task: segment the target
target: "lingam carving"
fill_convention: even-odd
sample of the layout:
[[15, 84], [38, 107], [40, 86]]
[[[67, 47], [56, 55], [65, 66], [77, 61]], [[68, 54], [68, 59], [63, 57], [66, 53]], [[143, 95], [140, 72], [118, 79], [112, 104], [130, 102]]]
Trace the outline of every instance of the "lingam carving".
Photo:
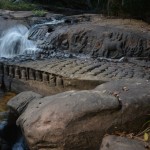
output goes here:
[[42, 81], [47, 84], [48, 84], [49, 80], [49, 75], [45, 72], [43, 72], [42, 75]]
[[21, 68], [21, 79], [26, 80], [27, 78], [27, 73], [26, 68]]
[[35, 80], [35, 71], [33, 69], [29, 68], [29, 79], [31, 80]]
[[63, 40], [61, 44], [61, 48], [64, 50], [68, 50], [69, 46], [69, 44], [68, 39], [64, 39], [66, 40]]
[[8, 65], [4, 65], [4, 75], [7, 76], [9, 75], [9, 69]]
[[14, 76], [14, 67], [13, 66], [9, 66], [9, 76], [13, 78]]
[[50, 74], [49, 77], [49, 81], [50, 87], [52, 87], [56, 86], [56, 77], [54, 75]]
[[63, 86], [63, 79], [61, 77], [57, 76], [56, 81], [56, 86]]
[[4, 64], [0, 63], [0, 75], [3, 75], [4, 73], [3, 69], [3, 65]]
[[42, 75], [41, 71], [36, 70], [35, 72], [35, 76], [37, 81], [42, 81]]
[[21, 74], [20, 75], [20, 70], [18, 66], [16, 66], [15, 69], [15, 78], [18, 79], [20, 78]]

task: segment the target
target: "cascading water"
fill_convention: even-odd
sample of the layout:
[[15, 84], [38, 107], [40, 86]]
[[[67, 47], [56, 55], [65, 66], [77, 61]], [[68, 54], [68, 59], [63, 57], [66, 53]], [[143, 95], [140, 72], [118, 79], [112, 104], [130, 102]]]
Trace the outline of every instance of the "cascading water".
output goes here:
[[[23, 25], [18, 25], [8, 30], [3, 33], [2, 34], [0, 40], [0, 57], [2, 57], [9, 58], [14, 57], [18, 55], [27, 54], [33, 54], [40, 49], [37, 48], [37, 47], [35, 42], [28, 39], [29, 31], [27, 27]], [[50, 25], [59, 24], [64, 22], [64, 20], [57, 20], [53, 18], [52, 19], [51, 21], [40, 24], [38, 24], [32, 27], [31, 29], [38, 26], [46, 25]]]
[[35, 52], [37, 50], [36, 45], [33, 41], [29, 40], [28, 39], [28, 31], [29, 31], [27, 27], [23, 25], [18, 25], [10, 29], [3, 33], [0, 39], [0, 57], [4, 57], [8, 58], [13, 57], [17, 55], [24, 54], [25, 52], [29, 53], [27, 52]]

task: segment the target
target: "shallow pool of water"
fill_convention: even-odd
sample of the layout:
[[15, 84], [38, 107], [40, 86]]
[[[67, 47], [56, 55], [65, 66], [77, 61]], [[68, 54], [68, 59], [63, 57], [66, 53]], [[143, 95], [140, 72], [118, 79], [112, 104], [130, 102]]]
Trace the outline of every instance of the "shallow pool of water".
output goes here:
[[0, 91], [0, 112], [4, 112], [8, 110], [7, 106], [7, 102], [12, 98], [17, 95], [15, 94], [17, 93], [12, 92], [8, 92], [4, 93], [5, 92]]

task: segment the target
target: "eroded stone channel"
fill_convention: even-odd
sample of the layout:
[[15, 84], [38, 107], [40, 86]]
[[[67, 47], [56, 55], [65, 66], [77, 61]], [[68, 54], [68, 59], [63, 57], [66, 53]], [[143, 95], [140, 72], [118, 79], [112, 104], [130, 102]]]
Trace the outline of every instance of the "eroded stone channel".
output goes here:
[[127, 79], [141, 79], [150, 80], [150, 64], [147, 62], [143, 63], [144, 66], [141, 66], [135, 63], [131, 62], [113, 62], [105, 60], [95, 60], [89, 59], [85, 60], [77, 59], [60, 59], [52, 58], [54, 59], [47, 60], [37, 61], [39, 60], [33, 61], [29, 61], [17, 63], [1, 63], [0, 66], [1, 79], [8, 89], [13, 89], [19, 92], [31, 89], [39, 93], [45, 93], [45, 95], [55, 94], [61, 92], [73, 89], [78, 90], [88, 89], [92, 89], [98, 85], [112, 80]]

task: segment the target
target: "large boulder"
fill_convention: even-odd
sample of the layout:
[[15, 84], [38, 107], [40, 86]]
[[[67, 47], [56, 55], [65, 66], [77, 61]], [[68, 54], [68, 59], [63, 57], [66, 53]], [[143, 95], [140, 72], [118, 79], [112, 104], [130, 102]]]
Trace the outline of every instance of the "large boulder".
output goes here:
[[56, 150], [88, 150], [86, 149], [93, 150], [99, 148], [100, 140], [105, 132], [108, 128], [108, 127], [112, 125], [116, 117], [115, 112], [118, 110], [119, 106], [118, 100], [113, 96], [100, 94], [96, 91], [83, 91], [79, 92], [72, 91], [52, 96], [46, 97], [42, 99], [35, 100], [30, 103], [25, 111], [19, 118], [17, 122], [20, 125], [24, 132], [24, 134], [29, 145], [30, 149], [50, 149], [54, 148]]
[[10, 109], [11, 110], [14, 112], [16, 112], [16, 114], [20, 115], [27, 106], [32, 100], [37, 99], [42, 97], [41, 95], [31, 91], [26, 91], [24, 92], [23, 92], [19, 94], [11, 99], [9, 101], [7, 104], [7, 105]]
[[104, 137], [100, 150], [147, 150], [146, 145], [145, 143], [137, 140], [131, 139], [124, 137], [122, 137], [111, 135]]
[[146, 115], [150, 113], [150, 90], [150, 82], [143, 80], [121, 80], [103, 84], [99, 86], [95, 89], [90, 91], [74, 91], [66, 92], [52, 96], [34, 100], [29, 103], [25, 111], [21, 115], [17, 121], [17, 122], [21, 127], [27, 141], [29, 145], [30, 149], [44, 149], [67, 150], [95, 150], [99, 148], [102, 138], [107, 131], [111, 130], [111, 131], [120, 129], [126, 126], [131, 131], [145, 122]]

